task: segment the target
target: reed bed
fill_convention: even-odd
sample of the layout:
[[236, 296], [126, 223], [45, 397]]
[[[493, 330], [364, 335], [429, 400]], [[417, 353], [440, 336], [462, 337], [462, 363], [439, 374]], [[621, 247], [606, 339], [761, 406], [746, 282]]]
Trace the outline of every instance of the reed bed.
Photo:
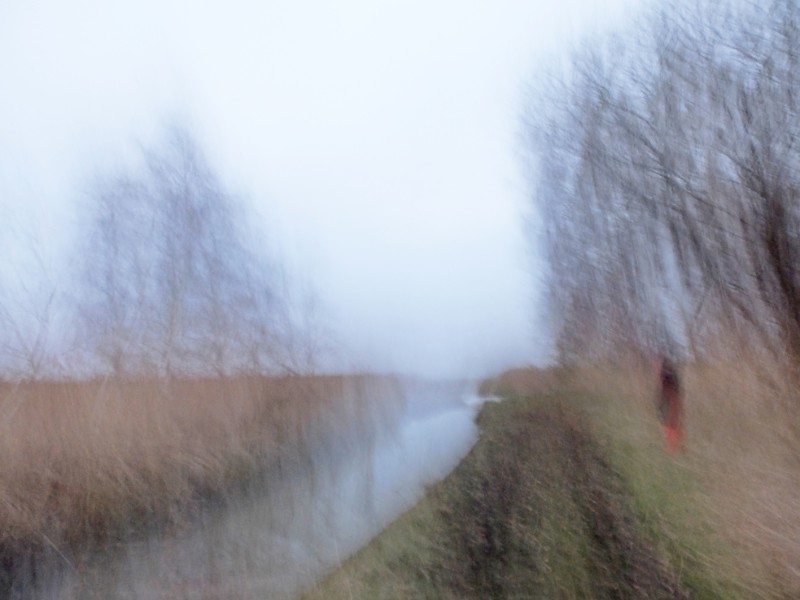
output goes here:
[[375, 435], [374, 413], [387, 407], [369, 400], [370, 390], [395, 384], [366, 376], [272, 377], [239, 377], [234, 378], [162, 380], [0, 383], [0, 547], [4, 558], [48, 546], [67, 556], [88, 545], [125, 538], [148, 526], [182, 527], [195, 509], [265, 466], [288, 457], [301, 458], [323, 443], [329, 452], [352, 442], [352, 438]]

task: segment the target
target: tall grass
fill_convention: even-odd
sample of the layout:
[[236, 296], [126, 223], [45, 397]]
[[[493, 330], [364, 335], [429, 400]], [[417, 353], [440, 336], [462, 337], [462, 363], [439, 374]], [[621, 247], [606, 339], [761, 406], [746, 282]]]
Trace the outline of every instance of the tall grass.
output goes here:
[[706, 483], [712, 508], [733, 547], [740, 549], [739, 570], [745, 580], [772, 597], [778, 593], [790, 597], [800, 597], [800, 434], [799, 426], [800, 397], [791, 384], [792, 378], [766, 377], [763, 369], [757, 369], [744, 361], [736, 363], [693, 365], [687, 372], [687, 429], [693, 457], [692, 464]]
[[800, 397], [792, 377], [752, 356], [731, 356], [730, 352], [723, 358], [693, 362], [682, 367], [685, 396], [686, 452], [673, 458], [665, 452], [655, 406], [658, 380], [654, 371], [640, 365], [581, 366], [569, 371], [556, 371], [544, 378], [529, 370], [527, 377], [513, 372], [496, 380], [492, 385], [518, 393], [533, 393], [551, 385], [553, 378], [563, 385], [606, 398], [595, 409], [593, 421], [610, 440], [616, 466], [623, 470], [638, 499], [640, 509], [650, 515], [650, 524], [658, 530], [663, 543], [682, 560], [695, 561], [720, 586], [707, 590], [709, 597], [736, 595], [746, 598], [800, 597]]
[[254, 470], [291, 456], [296, 459], [312, 451], [313, 445], [323, 443], [328, 451], [349, 442], [358, 427], [369, 433], [375, 425], [368, 423], [382, 406], [366, 402], [368, 394], [354, 392], [354, 388], [392, 383], [367, 377], [247, 377], [208, 379], [68, 382], [0, 383], [0, 549], [7, 555], [49, 546], [66, 554], [92, 542], [106, 541], [154, 524], [179, 528], [197, 506], [251, 475]]

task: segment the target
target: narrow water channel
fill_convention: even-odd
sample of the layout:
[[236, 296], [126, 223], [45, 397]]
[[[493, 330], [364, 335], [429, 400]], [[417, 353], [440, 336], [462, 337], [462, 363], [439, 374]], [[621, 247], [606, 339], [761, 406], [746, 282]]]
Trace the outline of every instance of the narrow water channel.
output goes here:
[[210, 598], [290, 598], [359, 548], [423, 495], [426, 486], [444, 477], [468, 451], [478, 437], [474, 417], [478, 404], [473, 388], [462, 384], [435, 384], [409, 380], [401, 385], [369, 390], [371, 397], [359, 402], [343, 402], [338, 419], [350, 419], [354, 424], [344, 439], [327, 437], [322, 426], [307, 431], [310, 451], [279, 457], [262, 475], [214, 506], [205, 508], [187, 527], [171, 532], [157, 531], [149, 536], [70, 561], [54, 555], [50, 558], [54, 566], [33, 565], [12, 592], [12, 597], [73, 600], [90, 598], [150, 600]]

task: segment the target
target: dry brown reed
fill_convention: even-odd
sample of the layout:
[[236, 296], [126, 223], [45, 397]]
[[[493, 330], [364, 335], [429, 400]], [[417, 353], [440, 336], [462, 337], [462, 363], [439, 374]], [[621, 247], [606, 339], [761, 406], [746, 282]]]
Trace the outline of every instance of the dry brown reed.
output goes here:
[[800, 597], [800, 437], [799, 424], [800, 399], [789, 375], [783, 377], [771, 371], [771, 366], [745, 360], [733, 362], [708, 362], [694, 364], [686, 369], [686, 425], [693, 465], [709, 490], [709, 500], [731, 545], [741, 549], [739, 570], [743, 579], [770, 598], [779, 594], [788, 597]]
[[349, 429], [358, 426], [358, 415], [365, 415], [363, 393], [353, 393], [352, 388], [368, 384], [369, 377], [247, 377], [208, 379], [66, 382], [0, 383], [0, 547], [6, 554], [46, 545], [73, 550], [89, 542], [104, 541], [155, 523], [178, 527], [195, 504], [241, 480], [281, 452], [301, 452], [312, 440], [322, 435], [347, 438]]

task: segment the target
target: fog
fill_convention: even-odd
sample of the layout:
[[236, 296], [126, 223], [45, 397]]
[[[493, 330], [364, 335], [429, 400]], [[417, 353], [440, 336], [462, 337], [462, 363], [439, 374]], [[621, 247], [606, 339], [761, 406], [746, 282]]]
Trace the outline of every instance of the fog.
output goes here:
[[97, 177], [110, 177], [140, 160], [141, 150], [160, 141], [166, 124], [178, 122], [191, 131], [227, 190], [247, 204], [261, 244], [292, 277], [297, 301], [331, 341], [324, 368], [411, 372], [429, 375], [484, 374], [514, 363], [545, 361], [551, 352], [546, 334], [537, 325], [541, 260], [521, 234], [526, 219], [535, 226], [537, 217], [526, 210], [526, 189], [517, 155], [520, 107], [526, 87], [537, 69], [554, 61], [585, 32], [618, 24], [634, 2], [608, 1], [455, 3], [389, 2], [258, 2], [194, 3], [177, 0], [166, 2], [6, 2], [0, 5], [0, 260], [5, 303], [22, 338], [35, 337], [45, 319], [51, 331], [46, 343], [58, 348], [65, 308], [77, 293], [70, 282], [78, 247], [87, 237], [81, 218]]

